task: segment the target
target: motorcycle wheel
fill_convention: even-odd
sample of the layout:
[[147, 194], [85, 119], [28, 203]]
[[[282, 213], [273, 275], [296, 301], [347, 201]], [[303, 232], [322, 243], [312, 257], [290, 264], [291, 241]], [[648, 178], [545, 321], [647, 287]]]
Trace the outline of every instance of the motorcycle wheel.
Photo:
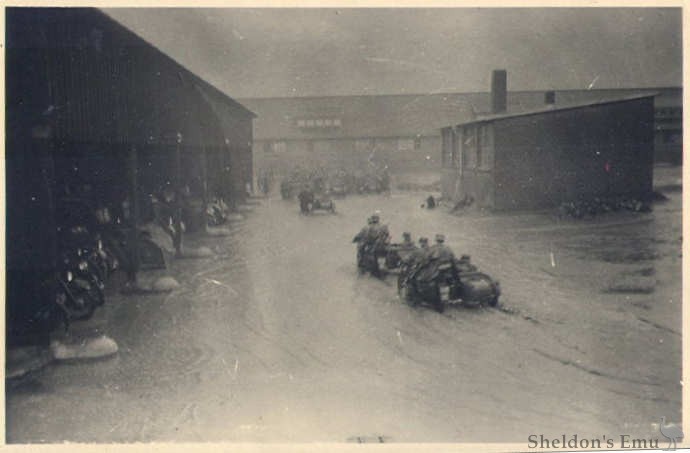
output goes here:
[[88, 288], [84, 288], [76, 285], [71, 285], [70, 291], [71, 296], [61, 289], [55, 297], [63, 300], [63, 303], [58, 302], [65, 312], [69, 320], [85, 320], [91, 318], [99, 302], [99, 291], [88, 283]]
[[402, 281], [404, 282], [399, 283], [398, 294], [400, 299], [408, 305], [414, 308], [418, 304], [417, 299], [414, 297], [413, 292], [408, 282]]
[[491, 307], [495, 307], [496, 305], [497, 307], [499, 295], [494, 295], [489, 299], [488, 304]]
[[443, 301], [439, 300], [434, 304], [434, 309], [439, 313], [444, 313], [446, 306], [446, 305]]

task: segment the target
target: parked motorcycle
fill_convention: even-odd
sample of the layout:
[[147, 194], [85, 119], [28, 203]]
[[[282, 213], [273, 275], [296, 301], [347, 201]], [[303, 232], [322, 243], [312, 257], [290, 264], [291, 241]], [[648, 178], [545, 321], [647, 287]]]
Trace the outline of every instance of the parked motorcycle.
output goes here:
[[54, 301], [64, 313], [67, 326], [70, 321], [90, 319], [96, 308], [105, 302], [103, 291], [104, 285], [90, 269], [86, 258], [82, 256], [79, 250], [71, 250], [63, 254], [60, 268], [57, 273], [57, 288]]
[[206, 214], [207, 222], [208, 226], [219, 226], [227, 222], [229, 209], [227, 205], [223, 200], [218, 198], [214, 198], [207, 206], [206, 210]]

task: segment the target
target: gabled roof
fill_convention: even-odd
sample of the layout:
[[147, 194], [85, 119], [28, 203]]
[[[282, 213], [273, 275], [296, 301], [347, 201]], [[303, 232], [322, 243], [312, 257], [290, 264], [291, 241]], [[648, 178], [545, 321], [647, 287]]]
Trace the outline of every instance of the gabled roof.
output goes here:
[[[254, 140], [363, 138], [370, 137], [412, 137], [416, 135], [437, 136], [440, 128], [473, 121], [490, 112], [490, 96], [488, 92], [469, 93], [439, 93], [408, 95], [378, 95], [240, 99], [241, 103], [256, 113], [257, 117], [254, 121]], [[655, 104], [682, 105], [682, 88], [629, 89], [563, 90], [556, 90], [556, 108], [583, 103], [595, 103], [628, 96], [647, 95], [652, 92], [662, 93], [655, 100]], [[507, 114], [517, 114], [544, 109], [544, 91], [508, 92], [507, 104]], [[321, 128], [309, 128], [299, 127], [297, 121], [301, 119], [337, 119], [341, 121], [341, 127]]]

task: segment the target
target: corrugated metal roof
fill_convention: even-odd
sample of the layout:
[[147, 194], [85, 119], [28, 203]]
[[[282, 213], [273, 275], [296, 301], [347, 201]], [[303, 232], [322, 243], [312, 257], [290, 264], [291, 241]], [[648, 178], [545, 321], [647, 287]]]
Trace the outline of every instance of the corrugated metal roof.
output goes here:
[[[12, 128], [27, 127], [35, 121], [50, 121], [55, 138], [71, 141], [103, 143], [174, 143], [178, 132], [182, 134], [184, 142], [191, 145], [220, 145], [225, 141], [217, 114], [251, 118], [254, 114], [100, 11], [90, 8], [9, 8], [7, 12], [7, 56], [12, 65], [7, 78], [15, 81], [8, 93], [8, 109], [14, 114]], [[216, 101], [227, 107], [215, 113], [205, 98], [196, 90], [199, 86]]]
[[530, 109], [520, 112], [509, 112], [493, 114], [480, 115], [473, 120], [456, 124], [461, 125], [511, 118], [522, 116], [527, 116], [579, 108], [583, 108], [612, 103], [625, 102], [647, 98], [654, 97], [659, 93], [657, 92], [605, 99], [601, 99], [564, 103], [556, 105], [544, 106], [534, 109]]

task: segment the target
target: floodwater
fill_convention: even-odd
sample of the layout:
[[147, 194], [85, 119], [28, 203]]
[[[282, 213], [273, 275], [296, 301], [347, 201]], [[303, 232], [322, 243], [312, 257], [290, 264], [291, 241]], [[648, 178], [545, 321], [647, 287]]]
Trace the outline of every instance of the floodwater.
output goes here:
[[[7, 390], [7, 442], [118, 442], [159, 441], [338, 442], [376, 440], [390, 442], [526, 442], [529, 434], [596, 438], [618, 436], [660, 437], [654, 426], [661, 416], [679, 423], [681, 402], [681, 192], [674, 191], [649, 214], [622, 213], [601, 216], [592, 220], [559, 220], [549, 214], [449, 215], [441, 208], [431, 211], [419, 208], [426, 194], [411, 192], [337, 199], [337, 215], [299, 216], [297, 204], [274, 197], [263, 201], [245, 220], [233, 223], [231, 236], [198, 238], [193, 244], [212, 247], [215, 258], [175, 261], [168, 270], [182, 285], [171, 294], [140, 297], [111, 297], [106, 305], [107, 332], [121, 347], [116, 357], [107, 360], [50, 366], [24, 384]], [[442, 315], [426, 308], [412, 308], [398, 301], [394, 279], [383, 282], [357, 273], [352, 238], [375, 209], [397, 239], [407, 230], [415, 237], [443, 232], [456, 254], [470, 254], [474, 263], [501, 282], [503, 292], [498, 309], [449, 309]]]

